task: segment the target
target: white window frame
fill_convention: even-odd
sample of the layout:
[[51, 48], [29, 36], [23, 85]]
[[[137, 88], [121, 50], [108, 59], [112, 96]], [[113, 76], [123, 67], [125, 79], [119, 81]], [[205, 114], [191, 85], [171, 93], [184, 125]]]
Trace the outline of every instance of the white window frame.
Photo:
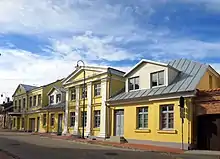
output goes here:
[[[56, 103], [61, 103], [62, 99], [62, 97], [61, 93], [57, 94], [56, 95]], [[60, 100], [58, 102], [58, 97], [60, 94]]]
[[[70, 95], [71, 101], [77, 100], [76, 99], [76, 88], [75, 87], [70, 90]], [[74, 95], [74, 99], [73, 97]]]
[[101, 117], [100, 119], [101, 111], [99, 110], [95, 110], [94, 113], [94, 128], [100, 128], [100, 121]]
[[[147, 106], [143, 107], [138, 107], [137, 110], [137, 122], [138, 120], [137, 124], [137, 128], [140, 129], [148, 129], [149, 125], [149, 120], [148, 122], [149, 117], [148, 116], [148, 112], [149, 110]], [[144, 125], [145, 115], [147, 115], [147, 125], [145, 128]], [[140, 125], [140, 121], [141, 121], [139, 117], [140, 115], [142, 119], [142, 123]], [[145, 110], [147, 111], [144, 111]]]
[[[49, 102], [51, 105], [55, 103], [54, 95], [50, 95], [49, 98]], [[51, 102], [51, 98], [53, 97], [53, 102]]]
[[[81, 91], [81, 97], [83, 100], [84, 96], [83, 98], [84, 93], [83, 95], [84, 86], [82, 84]], [[85, 100], [87, 97], [87, 86], [85, 84]]]
[[101, 83], [95, 83], [94, 86], [94, 94], [95, 98], [96, 96], [100, 96], [101, 94]]
[[43, 126], [45, 126], [47, 125], [47, 115], [45, 114], [43, 114], [43, 124], [42, 122]]
[[[51, 127], [55, 126], [55, 114], [51, 114], [50, 117], [50, 125]], [[53, 120], [53, 125], [52, 122], [52, 118]]]
[[[135, 76], [135, 77], [128, 78], [128, 90], [130, 91], [134, 90], [138, 90], [140, 89], [140, 80], [139, 76]], [[134, 80], [134, 85], [133, 85], [131, 90], [130, 88], [130, 84], [131, 82], [129, 81]], [[137, 84], [138, 84], [138, 88], [136, 89], [135, 86]], [[137, 81], [138, 78], [138, 83]]]
[[[165, 86], [165, 70], [161, 70], [161, 71], [154, 72], [150, 74], [150, 81], [151, 83], [150, 84], [152, 88], [158, 87]], [[163, 80], [163, 85], [159, 85], [159, 73], [161, 73], [162, 71], [164, 75], [163, 78], [164, 82]], [[154, 78], [152, 78], [155, 73], [157, 76], [157, 86], [153, 86], [152, 83], [152, 79]]]
[[[75, 121], [76, 115], [75, 117], [75, 112], [70, 112], [70, 127], [74, 127], [75, 125]], [[73, 125], [72, 123], [73, 120]]]
[[37, 96], [35, 94], [33, 97], [33, 106], [37, 106]]
[[[39, 106], [41, 105], [42, 95], [41, 94], [38, 94], [37, 98], [38, 100], [37, 100], [37, 104]], [[40, 97], [40, 98], [39, 98]], [[40, 99], [40, 100], [39, 100]]]
[[83, 112], [85, 116], [84, 125], [85, 128], [87, 125], [87, 111], [83, 111], [85, 112], [81, 111], [81, 125], [83, 128]]
[[[174, 128], [174, 122], [175, 124], [174, 119], [174, 104], [169, 104], [165, 105], [160, 105], [160, 129], [163, 130], [173, 130]], [[172, 122], [173, 128], [169, 127], [169, 114], [173, 113], [171, 114], [173, 114], [173, 124]], [[166, 116], [166, 127], [163, 127], [162, 120], [163, 122], [162, 115], [165, 114]], [[166, 107], [166, 110], [164, 111], [163, 112], [163, 107]], [[169, 107], [172, 107], [172, 110], [169, 110]]]

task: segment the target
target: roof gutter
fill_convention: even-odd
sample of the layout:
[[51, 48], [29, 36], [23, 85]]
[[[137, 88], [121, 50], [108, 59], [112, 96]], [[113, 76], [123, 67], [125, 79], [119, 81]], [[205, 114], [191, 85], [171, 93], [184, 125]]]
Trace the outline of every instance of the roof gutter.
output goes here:
[[160, 96], [156, 97], [154, 96], [150, 97], [146, 98], [148, 97], [137, 98], [135, 99], [133, 98], [125, 100], [108, 101], [106, 101], [107, 106], [113, 106], [121, 104], [122, 105], [129, 104], [133, 104], [146, 102], [150, 102], [164, 100], [177, 99], [181, 97], [182, 96], [186, 98], [191, 98], [196, 96], [197, 90], [192, 90], [194, 91], [186, 92], [182, 93], [174, 96], [174, 95], [169, 96], [169, 94], [165, 95], [162, 97]]

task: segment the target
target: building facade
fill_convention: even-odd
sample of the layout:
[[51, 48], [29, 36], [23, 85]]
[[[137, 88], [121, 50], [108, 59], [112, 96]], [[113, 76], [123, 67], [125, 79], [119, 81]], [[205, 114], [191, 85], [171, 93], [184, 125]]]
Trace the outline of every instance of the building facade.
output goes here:
[[193, 104], [193, 100], [196, 96], [197, 89], [219, 88], [220, 84], [220, 79], [218, 73], [208, 65], [202, 64], [184, 59], [180, 59], [172, 61], [167, 64], [144, 60], [141, 61], [128, 72], [124, 76], [126, 81], [125, 92], [113, 97], [107, 101], [107, 105], [111, 108], [110, 113], [111, 111], [111, 136], [120, 136], [125, 138], [129, 142], [165, 146], [178, 148], [182, 148], [182, 120], [180, 116], [179, 99], [182, 95], [185, 99], [185, 104], [184, 108], [185, 110], [182, 114], [185, 116], [183, 126], [183, 149], [190, 149], [196, 144], [196, 139], [193, 135], [194, 118], [195, 106]]
[[[77, 136], [82, 135], [83, 123], [85, 128], [84, 135], [87, 137], [96, 137], [105, 138], [110, 135], [110, 121], [109, 110], [107, 107], [105, 102], [112, 96], [116, 94], [124, 88], [124, 77], [123, 79], [124, 72], [108, 67], [109, 68], [85, 66], [87, 67], [79, 67], [71, 74], [64, 80], [63, 85], [67, 92], [66, 95], [65, 123], [63, 134], [72, 134]], [[85, 82], [86, 86], [85, 90], [85, 94], [83, 94], [84, 72], [85, 70]], [[85, 107], [83, 112], [83, 99], [85, 96]], [[85, 117], [84, 124], [83, 122], [83, 113]]]
[[61, 87], [62, 80], [57, 80], [56, 82], [50, 83], [50, 84], [38, 87], [28, 85], [20, 84], [13, 95], [13, 108], [14, 108], [12, 113], [9, 114], [13, 116], [13, 129], [22, 131], [41, 132], [48, 132], [47, 123], [46, 127], [42, 125], [43, 123], [43, 112], [42, 108], [44, 108], [48, 106], [49, 105], [48, 92], [55, 86]]
[[4, 103], [0, 105], [0, 127], [4, 129], [11, 129], [12, 127], [12, 117], [8, 114], [11, 112], [13, 112], [13, 102], [8, 100], [9, 101], [3, 102]]

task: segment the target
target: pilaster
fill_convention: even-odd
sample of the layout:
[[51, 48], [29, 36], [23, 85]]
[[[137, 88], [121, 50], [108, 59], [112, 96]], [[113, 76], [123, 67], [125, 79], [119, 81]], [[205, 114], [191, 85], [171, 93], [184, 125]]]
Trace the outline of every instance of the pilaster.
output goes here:
[[88, 82], [90, 83], [87, 83], [87, 120], [86, 129], [85, 136], [90, 136], [91, 134], [92, 118], [92, 82]]
[[67, 89], [65, 97], [66, 99], [65, 104], [64, 119], [64, 131], [63, 129], [62, 135], [67, 135], [68, 131], [68, 119], [69, 105], [69, 89]]
[[100, 132], [99, 137], [104, 138], [106, 138], [107, 128], [106, 123], [107, 115], [107, 111], [105, 103], [107, 99], [107, 81], [109, 80], [105, 79], [102, 79], [101, 84], [101, 93], [102, 101], [101, 108], [100, 127]]
[[80, 87], [78, 86], [76, 86], [76, 100], [75, 115], [75, 123], [74, 128], [73, 135], [79, 135], [79, 120], [80, 114], [79, 116], [80, 110], [79, 112], [80, 100]]

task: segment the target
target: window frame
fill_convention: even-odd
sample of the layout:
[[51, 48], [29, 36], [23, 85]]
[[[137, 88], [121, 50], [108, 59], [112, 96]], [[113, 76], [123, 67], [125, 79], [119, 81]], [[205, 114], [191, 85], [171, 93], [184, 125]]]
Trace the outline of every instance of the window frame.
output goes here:
[[[76, 100], [76, 88], [74, 86], [70, 91], [70, 95], [71, 101], [72, 101]], [[73, 99], [73, 97], [74, 97], [74, 98]]]
[[33, 100], [32, 95], [29, 99], [29, 103], [31, 108], [33, 105], [33, 103], [32, 98]]
[[75, 112], [70, 112], [70, 127], [74, 127], [75, 125], [75, 121], [76, 117]]
[[24, 127], [25, 123], [24, 125], [25, 122], [23, 117], [21, 120], [21, 128], [25, 128]]
[[50, 126], [53, 127], [54, 127], [55, 123], [55, 114], [50, 114]]
[[[139, 90], [140, 89], [140, 77], [139, 76], [130, 77], [130, 78], [128, 78], [128, 91]], [[137, 89], [135, 87], [136, 84], [138, 84], [138, 88]], [[132, 89], [131, 89], [131, 84], [132, 84]], [[133, 80], [133, 83], [131, 82]], [[138, 79], [138, 80], [137, 79]], [[137, 81], [138, 81], [138, 82]], [[137, 83], [136, 82], [137, 82]]]
[[[174, 125], [175, 121], [173, 120], [175, 120], [174, 115], [174, 111], [175, 105], [173, 104], [166, 104], [164, 105], [160, 105], [160, 129], [163, 130], [174, 130]], [[170, 118], [169, 114], [172, 114], [173, 117], [172, 122], [173, 127], [169, 127], [170, 123], [169, 122]], [[167, 115], [166, 116], [166, 125], [167, 126], [163, 127], [163, 114]], [[170, 105], [172, 108], [172, 110], [169, 110]], [[166, 107], [166, 109], [164, 112], [163, 107]]]
[[[54, 104], [55, 103], [54, 99], [54, 95], [50, 95], [49, 98], [50, 105]], [[52, 100], [53, 98], [53, 102], [51, 102]]]
[[[148, 129], [149, 127], [149, 120], [148, 122], [149, 118], [149, 107], [147, 106], [143, 106], [145, 107], [138, 107], [137, 110], [137, 129]], [[147, 116], [147, 125], [146, 128], [144, 124], [145, 116], [146, 114]], [[147, 111], [146, 112], [144, 111], [146, 108]], [[140, 117], [141, 115], [141, 119]]]
[[[38, 94], [37, 99], [37, 105], [40, 106], [41, 104], [42, 97], [41, 94]], [[40, 97], [40, 98], [39, 99], [39, 97]]]
[[101, 116], [101, 111], [99, 110], [95, 110], [94, 113], [94, 128], [100, 128]]
[[[81, 91], [81, 98], [82, 100], [84, 96], [83, 92], [84, 88], [82, 84]], [[87, 97], [87, 86], [85, 84], [85, 100]]]
[[[61, 93], [57, 93], [59, 94], [56, 94], [56, 103], [60, 103], [62, 101], [62, 97]], [[59, 98], [57, 97], [60, 96], [60, 100], [58, 101]]]
[[23, 102], [22, 103], [24, 109], [26, 106], [26, 98], [23, 98]]
[[14, 109], [17, 109], [17, 100], [15, 100]]
[[[151, 88], [160, 87], [165, 85], [165, 70], [163, 70], [159, 71], [150, 73], [150, 84]], [[159, 73], [163, 73], [163, 84], [161, 85], [159, 85]], [[155, 86], [153, 86], [153, 75], [156, 74], [157, 76], [157, 85]]]
[[21, 99], [19, 99], [18, 102], [18, 109], [20, 112], [21, 108]]
[[33, 97], [33, 106], [37, 106], [37, 96], [35, 94]]
[[101, 83], [95, 83], [94, 86], [94, 96], [96, 97], [101, 96]]

